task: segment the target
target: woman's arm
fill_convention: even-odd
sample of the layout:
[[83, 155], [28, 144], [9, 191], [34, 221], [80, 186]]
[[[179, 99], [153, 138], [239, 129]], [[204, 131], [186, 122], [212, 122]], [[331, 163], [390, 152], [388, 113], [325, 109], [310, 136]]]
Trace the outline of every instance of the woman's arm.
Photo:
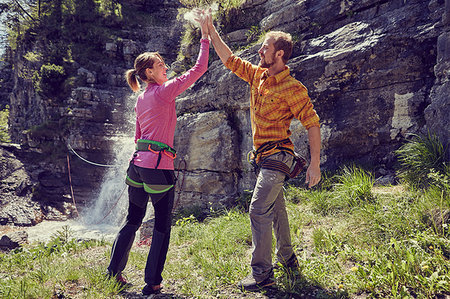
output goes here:
[[167, 101], [174, 101], [176, 96], [177, 96], [186, 90], [206, 72], [208, 67], [209, 50], [209, 46], [207, 18], [201, 16], [196, 20], [200, 22], [202, 37], [200, 47], [200, 51], [195, 65], [189, 70], [182, 75], [176, 78], [170, 80], [160, 86], [156, 92], [158, 96]]
[[182, 75], [176, 78], [170, 80], [166, 82], [158, 88], [156, 92], [158, 96], [162, 98], [167, 101], [174, 101], [176, 96], [177, 96], [186, 90], [206, 72], [208, 66], [209, 48], [209, 40], [205, 39], [201, 40], [200, 52], [198, 56], [196, 64], [189, 70]]

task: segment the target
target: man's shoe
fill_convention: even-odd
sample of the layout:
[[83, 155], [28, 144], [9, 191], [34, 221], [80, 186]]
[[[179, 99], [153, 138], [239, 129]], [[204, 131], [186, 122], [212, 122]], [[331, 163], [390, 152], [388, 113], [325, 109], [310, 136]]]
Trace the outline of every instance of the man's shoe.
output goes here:
[[258, 282], [254, 279], [252, 275], [249, 275], [248, 277], [239, 282], [238, 287], [244, 290], [249, 291], [260, 291], [261, 289], [269, 287], [275, 284], [275, 281], [272, 275], [265, 279], [265, 280]]
[[280, 269], [284, 269], [288, 271], [295, 271], [295, 270], [299, 271], [300, 267], [300, 265], [297, 258], [295, 254], [293, 254], [291, 258], [285, 263], [279, 261], [273, 264], [273, 269], [280, 270]]
[[153, 294], [157, 294], [161, 292], [162, 287], [161, 285], [153, 286], [146, 284], [142, 290], [143, 295], [147, 296]]

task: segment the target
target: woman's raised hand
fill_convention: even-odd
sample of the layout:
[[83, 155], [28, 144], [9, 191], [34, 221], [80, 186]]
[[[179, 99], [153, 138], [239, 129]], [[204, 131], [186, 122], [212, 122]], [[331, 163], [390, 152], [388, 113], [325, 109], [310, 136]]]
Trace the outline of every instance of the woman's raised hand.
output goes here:
[[202, 38], [207, 39], [209, 34], [208, 21], [208, 14], [210, 17], [210, 13], [207, 13], [205, 10], [199, 9], [198, 8], [194, 10], [195, 17], [195, 21], [197, 21], [200, 25], [202, 36]]

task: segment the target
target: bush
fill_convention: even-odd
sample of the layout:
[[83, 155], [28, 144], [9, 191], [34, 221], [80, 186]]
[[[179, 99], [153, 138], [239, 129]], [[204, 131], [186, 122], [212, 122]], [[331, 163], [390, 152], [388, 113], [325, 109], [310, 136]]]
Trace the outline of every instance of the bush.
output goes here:
[[38, 78], [38, 91], [43, 95], [49, 98], [52, 98], [60, 94], [63, 90], [63, 83], [65, 80], [66, 76], [64, 68], [62, 66], [53, 64], [43, 64], [40, 70], [40, 74]]
[[435, 134], [429, 134], [426, 136], [413, 135], [413, 138], [399, 148], [396, 152], [401, 166], [398, 172], [399, 177], [407, 184], [411, 187], [425, 189], [436, 184], [436, 176], [432, 173], [449, 177], [449, 166], [448, 159], [446, 159], [446, 149]]

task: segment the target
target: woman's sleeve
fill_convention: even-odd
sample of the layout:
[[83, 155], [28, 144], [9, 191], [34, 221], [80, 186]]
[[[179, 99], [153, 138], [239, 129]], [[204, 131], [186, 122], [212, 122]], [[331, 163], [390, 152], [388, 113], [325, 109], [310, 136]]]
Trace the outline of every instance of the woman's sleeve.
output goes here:
[[174, 101], [176, 97], [187, 89], [196, 81], [206, 72], [208, 67], [209, 51], [209, 43], [210, 43], [208, 39], [201, 39], [200, 51], [195, 65], [189, 70], [182, 75], [176, 78], [170, 80], [165, 83], [157, 89], [156, 94], [161, 98], [167, 101]]
[[[136, 119], [135, 136], [135, 143], [137, 143], [137, 140], [141, 138], [141, 131], [139, 121], [137, 116], [136, 114]], [[136, 109], [135, 110], [136, 112]]]

